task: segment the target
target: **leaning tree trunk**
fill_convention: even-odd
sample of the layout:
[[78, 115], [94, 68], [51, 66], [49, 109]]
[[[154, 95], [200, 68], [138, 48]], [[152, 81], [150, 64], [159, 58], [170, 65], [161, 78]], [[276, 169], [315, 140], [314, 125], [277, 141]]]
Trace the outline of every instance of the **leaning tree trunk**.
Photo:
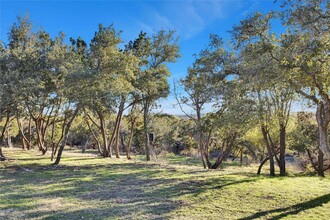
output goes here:
[[[311, 151], [308, 149], [306, 149], [308, 157], [311, 163], [311, 164], [315, 171], [318, 171], [318, 166], [316, 162], [314, 162], [314, 159], [313, 159]], [[320, 150], [319, 151], [320, 153]]]
[[218, 156], [217, 160], [216, 161], [211, 167], [213, 169], [217, 169], [227, 157], [229, 154], [233, 146], [237, 136], [237, 133], [236, 133], [232, 136], [231, 140], [227, 140], [226, 143], [226, 147], [222, 154]]
[[87, 118], [86, 119], [86, 123], [89, 129], [89, 130], [93, 137], [96, 142], [98, 151], [100, 155], [103, 155], [104, 154], [101, 148], [101, 146], [100, 142], [97, 137], [94, 131], [93, 131], [91, 126]]
[[[271, 158], [268, 156], [262, 160], [258, 168], [257, 175], [260, 175], [261, 173], [261, 172], [263, 165]], [[279, 153], [277, 152], [276, 152], [275, 155]]]
[[269, 142], [268, 142], [273, 155], [274, 155], [275, 161], [274, 160], [274, 164], [276, 160], [278, 166], [280, 166], [280, 160], [277, 155], [276, 152], [275, 144], [274, 143], [270, 135], [269, 130], [266, 130], [267, 135], [268, 139]]
[[261, 161], [261, 162], [258, 168], [257, 175], [260, 175], [261, 174], [261, 170], [264, 164], [269, 160], [269, 156], [267, 157]]
[[275, 169], [274, 162], [273, 153], [268, 141], [266, 128], [265, 127], [263, 124], [261, 127], [261, 129], [263, 137], [264, 143], [266, 146], [267, 150], [270, 163], [270, 174], [271, 176], [275, 176]]
[[327, 159], [330, 159], [330, 151], [328, 139], [328, 130], [330, 119], [330, 100], [323, 100], [318, 103], [316, 113], [316, 117], [318, 126], [319, 134], [319, 147]]
[[311, 151], [308, 149], [307, 148], [307, 153], [312, 166], [317, 173], [318, 173], [318, 176], [323, 177], [324, 177], [324, 172], [329, 168], [325, 168], [324, 170], [324, 156], [323, 152], [319, 149], [318, 150], [318, 157], [316, 163], [314, 160]]
[[23, 147], [23, 149], [28, 149], [28, 150], [30, 149], [31, 143], [29, 139], [28, 139], [24, 133], [24, 129], [22, 124], [19, 119], [19, 118], [18, 114], [16, 117], [19, 130], [21, 135], [21, 139]]
[[62, 153], [68, 138], [69, 130], [73, 121], [78, 113], [79, 109], [78, 107], [77, 107], [74, 112], [70, 119], [66, 125], [64, 129], [63, 138], [60, 148], [59, 148], [56, 160], [54, 163], [54, 165], [58, 165], [61, 159]]
[[224, 153], [218, 156], [216, 161], [215, 162], [210, 168], [213, 169], [217, 169], [227, 157], [230, 151], [230, 150], [227, 145], [227, 149], [223, 152]]

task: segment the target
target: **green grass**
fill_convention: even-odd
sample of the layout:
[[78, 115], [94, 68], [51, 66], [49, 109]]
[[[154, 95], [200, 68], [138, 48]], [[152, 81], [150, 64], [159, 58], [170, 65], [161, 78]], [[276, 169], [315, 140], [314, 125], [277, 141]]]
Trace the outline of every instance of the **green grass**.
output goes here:
[[4, 149], [5, 155], [17, 160], [0, 163], [0, 219], [283, 219], [329, 219], [330, 213], [330, 177], [322, 178], [298, 175], [291, 171], [290, 176], [271, 178], [266, 175], [259, 176], [255, 175], [256, 165], [239, 166], [238, 164], [230, 163], [225, 164], [221, 170], [203, 170], [199, 161], [191, 158], [175, 156], [168, 156], [159, 162], [145, 162], [143, 157], [136, 157], [130, 161], [123, 159], [104, 159], [91, 154], [82, 154], [73, 150], [66, 150], [60, 166], [55, 167], [50, 165], [49, 157], [42, 156], [36, 151], [28, 151]]

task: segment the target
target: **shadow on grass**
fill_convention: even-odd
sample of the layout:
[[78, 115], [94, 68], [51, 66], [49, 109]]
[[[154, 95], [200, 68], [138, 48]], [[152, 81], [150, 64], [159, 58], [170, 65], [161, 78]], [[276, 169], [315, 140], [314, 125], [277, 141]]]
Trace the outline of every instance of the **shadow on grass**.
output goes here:
[[[23, 219], [33, 219], [37, 217], [44, 219], [81, 219], [81, 217], [89, 219], [124, 218], [135, 219], [137, 213], [150, 219], [164, 218], [169, 213], [179, 207], [181, 203], [174, 199], [175, 195], [170, 193], [170, 191], [162, 193], [158, 190], [160, 186], [166, 186], [173, 183], [173, 179], [152, 178], [160, 172], [159, 166], [152, 164], [141, 164], [135, 163], [121, 164], [117, 164], [74, 166], [67, 166], [63, 165], [58, 167], [48, 166], [38, 166], [35, 163], [23, 166], [27, 171], [18, 166], [7, 167], [2, 173], [0, 193], [0, 205], [3, 210], [12, 213], [24, 213]], [[95, 207], [72, 211], [70, 208], [62, 210], [39, 210], [43, 206], [41, 201], [48, 201], [51, 207], [51, 201], [56, 198], [69, 199], [87, 205], [94, 204]], [[36, 201], [33, 204], [28, 202], [32, 200]]]
[[[82, 219], [114, 219], [118, 218], [127, 219], [164, 219], [172, 217], [170, 213], [187, 205], [185, 201], [181, 200], [181, 196], [196, 197], [210, 189], [226, 190], [225, 187], [236, 185], [241, 188], [242, 184], [254, 182], [262, 179], [253, 174], [242, 173], [240, 177], [227, 174], [205, 179], [200, 173], [209, 172], [202, 169], [193, 169], [191, 178], [185, 178], [191, 170], [177, 170], [170, 166], [161, 166], [155, 163], [142, 163], [133, 161], [117, 164], [99, 162], [93, 164], [96, 158], [88, 157], [85, 164], [64, 165], [64, 163], [59, 166], [41, 165], [37, 163], [24, 164], [23, 167], [33, 171], [28, 171], [19, 166], [8, 167], [1, 172], [0, 187], [0, 207], [8, 212], [25, 214], [19, 219]], [[324, 204], [330, 200], [329, 194], [314, 200], [284, 208], [261, 212], [242, 219], [251, 219], [265, 216], [269, 214], [279, 214], [273, 220]], [[186, 158], [178, 158], [175, 163], [182, 165], [195, 164], [196, 159]], [[86, 159], [82, 158], [68, 157], [67, 162]], [[64, 204], [52, 207], [57, 200]], [[177, 177], [184, 173], [184, 177]], [[171, 158], [171, 163], [175, 158]]]
[[[185, 195], [194, 197], [212, 188], [217, 189], [231, 185], [254, 181], [258, 179], [245, 179], [238, 181], [233, 177], [221, 176], [206, 180], [199, 180], [179, 178], [174, 177], [181, 174], [174, 169], [150, 163], [141, 163], [133, 161], [121, 164], [92, 164], [49, 166], [36, 163], [24, 164], [24, 169], [19, 165], [8, 167], [1, 172], [0, 205], [2, 209], [12, 213], [24, 213], [23, 219], [33, 219], [37, 218], [48, 219], [82, 219], [101, 219], [112, 218], [135, 219], [139, 218], [156, 219], [169, 218], [171, 212], [185, 205], [185, 201], [180, 200], [180, 196]], [[52, 204], [57, 198], [62, 201], [64, 206], [52, 208]], [[76, 209], [65, 207], [65, 203], [76, 205]], [[68, 161], [78, 159], [71, 157]], [[42, 209], [45, 205], [51, 208]]]
[[235, 185], [244, 183], [248, 183], [255, 182], [259, 179], [242, 179], [244, 180], [230, 181], [224, 182], [224, 183], [218, 186], [213, 187], [213, 189], [222, 189], [223, 187], [232, 186], [230, 185]]
[[272, 210], [259, 212], [247, 217], [243, 218], [240, 219], [243, 220], [247, 220], [264, 217], [267, 215], [271, 214], [282, 213], [268, 219], [270, 219], [275, 220], [283, 218], [290, 215], [294, 215], [307, 210], [310, 209], [315, 208], [324, 204], [328, 203], [330, 200], [330, 194], [326, 194], [326, 195], [321, 196], [311, 200], [284, 208], [280, 208]]

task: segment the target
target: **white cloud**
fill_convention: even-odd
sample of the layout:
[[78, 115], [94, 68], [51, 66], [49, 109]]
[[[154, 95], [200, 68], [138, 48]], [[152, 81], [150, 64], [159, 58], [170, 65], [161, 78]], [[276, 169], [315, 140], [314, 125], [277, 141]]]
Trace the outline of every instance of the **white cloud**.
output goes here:
[[179, 35], [184, 39], [188, 39], [195, 36], [201, 32], [209, 25], [217, 19], [222, 18], [226, 16], [225, 9], [229, 4], [231, 2], [215, 1], [173, 1], [169, 2], [162, 3], [162, 7], [155, 8], [150, 6], [146, 6], [145, 9], [146, 16], [143, 20], [137, 21], [137, 25], [143, 30], [150, 33], [153, 33], [161, 29], [172, 29], [177, 30]]
[[154, 22], [162, 29], [173, 29], [174, 27], [171, 23], [169, 19], [165, 16], [160, 15], [159, 13], [155, 11], [154, 14], [155, 14], [154, 18], [155, 16], [155, 20]]
[[148, 25], [143, 22], [138, 22], [138, 25], [141, 29], [142, 30], [145, 32], [149, 33], [153, 33], [155, 31], [152, 27]]

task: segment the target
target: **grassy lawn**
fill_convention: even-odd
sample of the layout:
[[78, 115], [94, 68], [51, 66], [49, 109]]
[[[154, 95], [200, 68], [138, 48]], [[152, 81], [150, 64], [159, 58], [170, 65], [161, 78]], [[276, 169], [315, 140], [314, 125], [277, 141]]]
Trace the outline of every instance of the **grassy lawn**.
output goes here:
[[65, 151], [60, 166], [55, 167], [50, 165], [49, 157], [39, 156], [38, 151], [28, 151], [4, 149], [5, 155], [17, 160], [0, 163], [0, 219], [257, 219], [330, 219], [330, 177], [322, 178], [300, 175], [292, 173], [287, 177], [281, 177], [271, 178], [267, 176], [255, 176], [256, 165], [242, 166], [235, 164], [226, 164], [222, 170], [204, 170], [196, 160], [189, 158], [174, 156], [169, 156], [159, 162], [146, 162], [139, 156], [130, 161], [123, 159], [103, 159], [89, 153], [83, 154], [73, 150]]

